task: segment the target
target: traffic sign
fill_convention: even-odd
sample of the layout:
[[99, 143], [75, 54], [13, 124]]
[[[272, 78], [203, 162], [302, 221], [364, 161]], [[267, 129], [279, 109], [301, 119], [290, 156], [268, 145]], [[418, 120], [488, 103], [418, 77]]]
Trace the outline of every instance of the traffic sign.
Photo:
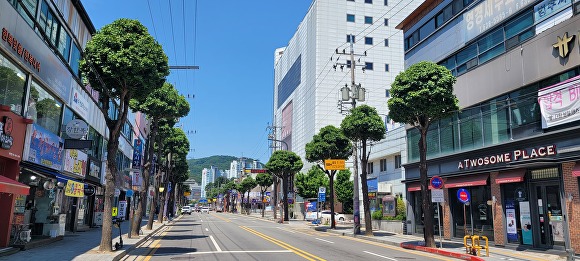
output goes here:
[[345, 160], [341, 159], [326, 159], [328, 160], [324, 160], [325, 168], [327, 170], [344, 170], [346, 169], [345, 164]]
[[463, 188], [462, 188], [458, 190], [457, 195], [459, 201], [465, 204], [469, 202], [470, 200], [470, 196], [469, 191]]
[[321, 202], [325, 202], [326, 193], [318, 193], [318, 201]]
[[127, 190], [126, 193], [127, 198], [128, 197], [132, 197], [133, 195], [133, 190]]
[[441, 189], [432, 189], [431, 192], [431, 198], [433, 203], [438, 203], [436, 202], [443, 203], [444, 201], [444, 191]]
[[318, 193], [325, 193], [326, 192], [326, 188], [324, 187], [319, 187], [319, 189]]
[[438, 176], [435, 176], [431, 178], [430, 182], [431, 186], [435, 189], [442, 189], [444, 184], [442, 178]]

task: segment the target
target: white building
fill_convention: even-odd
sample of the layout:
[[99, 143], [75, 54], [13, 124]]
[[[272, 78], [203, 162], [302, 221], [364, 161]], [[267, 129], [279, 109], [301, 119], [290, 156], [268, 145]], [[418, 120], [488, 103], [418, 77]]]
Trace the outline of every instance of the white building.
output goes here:
[[[350, 109], [350, 105], [344, 104], [341, 111], [337, 106], [340, 99], [340, 89], [346, 84], [351, 85], [350, 65], [346, 66], [350, 51], [349, 39], [354, 38], [354, 54], [366, 54], [366, 56], [356, 56], [355, 83], [366, 89], [365, 101], [356, 104], [366, 104], [376, 108], [391, 128], [391, 122], [386, 118], [390, 84], [404, 67], [403, 46], [403, 33], [395, 27], [423, 1], [398, 1], [359, 0], [355, 1], [335, 0], [314, 0], [300, 25], [286, 47], [276, 49], [274, 56], [275, 65], [274, 94], [274, 123], [276, 127], [275, 139], [284, 141], [290, 150], [305, 158], [305, 146], [320, 129], [328, 125], [333, 125], [339, 127], [346, 111]], [[405, 153], [405, 146], [396, 146], [400, 151], [390, 150], [381, 150], [385, 155], [373, 154], [371, 159], [379, 161], [383, 158], [393, 161], [393, 173], [400, 173], [403, 169], [394, 170], [394, 158]], [[386, 138], [382, 147], [390, 148], [390, 139]], [[393, 184], [401, 182], [402, 172], [396, 180], [388, 180]], [[305, 161], [304, 170], [310, 169], [311, 164]], [[365, 65], [364, 72], [358, 65]], [[337, 65], [336, 70], [332, 66]]]

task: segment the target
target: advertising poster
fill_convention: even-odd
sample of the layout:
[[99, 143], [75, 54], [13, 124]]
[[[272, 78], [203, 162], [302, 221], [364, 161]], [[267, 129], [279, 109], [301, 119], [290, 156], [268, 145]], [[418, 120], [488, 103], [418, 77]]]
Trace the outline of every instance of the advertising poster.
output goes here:
[[515, 208], [514, 201], [510, 200], [507, 200], [505, 204], [506, 212], [506, 228], [508, 240], [509, 241], [511, 242], [518, 241], [517, 229], [516, 214]]
[[63, 170], [71, 173], [75, 174], [84, 178], [86, 176], [87, 170], [88, 155], [80, 150], [74, 149], [66, 149], [64, 157], [64, 165]]
[[64, 143], [62, 138], [43, 128], [35, 124], [31, 124], [31, 134], [30, 147], [28, 161], [57, 170], [62, 170], [63, 153]]
[[84, 183], [68, 180], [65, 189], [65, 194], [66, 196], [75, 197], [84, 197]]
[[523, 202], [519, 202], [520, 214], [520, 221], [522, 228], [522, 243], [528, 245], [533, 245], [532, 232], [531, 217], [529, 201], [521, 201]]
[[117, 217], [123, 220], [124, 220], [126, 211], [127, 203], [127, 201], [119, 201], [118, 206], [118, 210]]
[[317, 219], [317, 202], [305, 202], [306, 212], [306, 220], [313, 220]]

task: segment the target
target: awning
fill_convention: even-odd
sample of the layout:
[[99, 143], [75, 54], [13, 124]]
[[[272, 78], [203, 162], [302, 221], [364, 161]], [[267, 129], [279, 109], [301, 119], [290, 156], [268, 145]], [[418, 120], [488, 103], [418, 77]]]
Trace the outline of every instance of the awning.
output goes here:
[[4, 176], [0, 175], [0, 192], [21, 195], [28, 195], [30, 187], [22, 183], [16, 181]]
[[514, 183], [519, 182], [523, 182], [526, 171], [525, 169], [519, 169], [515, 170], [503, 172], [500, 172], [498, 176], [495, 181], [496, 184]]
[[474, 186], [479, 186], [486, 185], [489, 174], [473, 174], [475, 175], [471, 175], [453, 178], [449, 178], [445, 183], [444, 187], [447, 188], [467, 187]]
[[572, 171], [572, 175], [575, 177], [579, 177], [580, 175], [580, 162], [576, 162], [575, 166]]
[[[420, 182], [413, 182], [415, 183], [410, 183], [407, 187], [407, 191], [411, 192], [415, 191], [419, 191], [421, 190], [421, 186]], [[428, 187], [430, 190], [434, 188], [431, 185], [430, 184]]]

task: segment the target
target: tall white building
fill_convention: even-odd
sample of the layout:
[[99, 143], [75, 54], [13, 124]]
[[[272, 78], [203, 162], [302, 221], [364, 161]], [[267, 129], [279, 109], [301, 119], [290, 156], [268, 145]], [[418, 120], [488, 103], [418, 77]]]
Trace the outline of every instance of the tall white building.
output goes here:
[[[366, 56], [356, 56], [355, 83], [366, 89], [365, 101], [356, 103], [375, 107], [390, 129], [398, 126], [387, 119], [388, 110], [387, 103], [391, 83], [404, 67], [403, 33], [395, 27], [423, 1], [415, 0], [381, 0], [314, 0], [296, 32], [286, 47], [276, 49], [274, 56], [275, 65], [274, 94], [274, 123], [276, 127], [275, 139], [284, 141], [290, 150], [305, 158], [305, 146], [320, 129], [328, 125], [340, 126], [346, 112], [351, 108], [349, 104], [343, 103], [342, 110], [337, 107], [341, 98], [340, 89], [346, 85], [351, 86], [350, 57], [350, 39], [354, 40], [353, 48], [355, 54], [366, 54]], [[373, 153], [372, 160], [389, 159], [391, 167], [378, 172], [391, 173], [389, 178], [378, 178], [381, 182], [399, 183], [402, 176], [400, 163], [395, 170], [395, 156], [400, 162], [401, 152], [405, 154], [405, 146], [395, 146], [401, 150], [392, 149], [382, 149], [383, 155]], [[391, 141], [399, 144], [402, 140], [387, 137], [379, 146], [389, 148]], [[305, 161], [304, 170], [309, 169], [311, 165]], [[358, 65], [364, 66], [364, 71]]]

